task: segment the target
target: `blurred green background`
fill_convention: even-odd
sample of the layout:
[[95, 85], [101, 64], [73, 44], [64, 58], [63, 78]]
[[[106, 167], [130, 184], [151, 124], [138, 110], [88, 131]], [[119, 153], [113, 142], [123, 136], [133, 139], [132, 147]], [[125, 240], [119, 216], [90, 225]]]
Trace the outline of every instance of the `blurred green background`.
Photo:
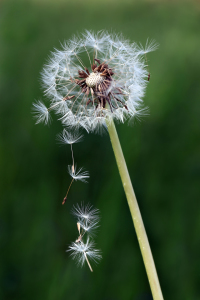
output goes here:
[[[130, 126], [126, 124], [116, 125], [148, 235], [165, 299], [188, 300], [200, 299], [200, 133], [200, 3], [196, 1], [152, 1], [104, 0], [100, 1], [78, 0], [71, 1], [63, 0], [11, 1], [7, 0], [0, 3], [0, 152], [1, 187], [0, 216], [1, 259], [0, 276], [1, 284], [0, 299], [41, 300], [88, 299], [119, 300], [124, 299], [145, 300], [152, 299], [150, 290], [134, 229], [112, 150], [108, 135], [85, 134], [84, 142], [74, 146], [75, 158], [79, 166], [84, 166], [90, 173], [91, 177], [88, 184], [77, 182], [73, 184], [66, 205], [60, 205], [70, 183], [70, 177], [67, 172], [67, 165], [72, 163], [70, 148], [56, 144], [56, 134], [62, 131], [61, 125], [54, 117], [54, 121], [49, 127], [41, 124], [35, 125], [31, 112], [32, 102], [43, 97], [40, 80], [40, 72], [50, 53], [54, 48], [60, 48], [60, 43], [85, 29], [97, 31], [103, 29], [121, 33], [127, 38], [145, 45], [147, 38], [154, 39], [161, 45], [158, 50], [148, 55], [148, 59], [151, 76], [144, 102], [150, 109], [150, 115]], [[94, 266], [94, 273], [90, 273], [88, 266], [79, 269], [65, 251], [70, 243], [77, 237], [76, 221], [70, 213], [72, 205], [83, 202], [92, 204], [101, 211], [101, 225], [96, 239], [97, 247], [102, 250], [103, 258], [99, 265]]]

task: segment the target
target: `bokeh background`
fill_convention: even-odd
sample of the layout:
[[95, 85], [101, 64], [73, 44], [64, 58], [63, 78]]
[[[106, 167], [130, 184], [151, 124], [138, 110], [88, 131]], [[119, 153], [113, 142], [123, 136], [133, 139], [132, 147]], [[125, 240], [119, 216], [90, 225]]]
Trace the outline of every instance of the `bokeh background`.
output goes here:
[[[148, 282], [130, 214], [116, 165], [108, 134], [98, 135], [85, 133], [84, 142], [74, 146], [75, 158], [79, 166], [84, 166], [90, 173], [91, 177], [88, 184], [77, 182], [73, 184], [66, 205], [60, 205], [70, 183], [70, 177], [67, 172], [67, 165], [72, 163], [70, 148], [56, 144], [56, 134], [62, 131], [61, 125], [55, 118], [51, 126], [35, 125], [31, 113], [32, 101], [43, 98], [40, 80], [40, 72], [51, 51], [73, 35], [88, 29], [97, 31], [103, 29], [121, 33], [127, 38], [145, 45], [147, 38], [154, 39], [161, 45], [158, 50], [148, 55], [148, 60], [151, 77], [144, 100], [150, 111], [150, 115], [131, 125], [126, 124], [116, 125], [148, 235], [165, 299], [188, 300], [200, 300], [200, 120], [200, 1], [152, 1], [108, 0], [94, 1], [84, 0], [41, 0], [11, 1], [7, 0], [0, 3], [0, 171], [0, 237], [1, 241], [0, 292], [0, 299], [27, 300], [65, 300], [91, 299], [116, 300], [126, 299], [143, 300], [152, 299]], [[70, 212], [73, 205], [82, 202], [92, 204], [101, 211], [101, 226], [96, 238], [97, 246], [102, 250], [103, 258], [91, 274], [86, 264], [81, 270], [65, 251], [77, 235], [76, 222]]]

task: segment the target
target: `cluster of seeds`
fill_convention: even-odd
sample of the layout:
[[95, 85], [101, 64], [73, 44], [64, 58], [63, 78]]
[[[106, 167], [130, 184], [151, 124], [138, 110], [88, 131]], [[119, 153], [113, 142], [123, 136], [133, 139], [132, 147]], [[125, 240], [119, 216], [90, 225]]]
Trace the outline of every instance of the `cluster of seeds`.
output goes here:
[[77, 264], [83, 266], [84, 262], [86, 261], [92, 273], [93, 270], [89, 261], [89, 259], [96, 263], [102, 258], [100, 250], [94, 248], [95, 244], [93, 238], [95, 234], [95, 230], [99, 227], [98, 222], [99, 224], [99, 210], [94, 208], [88, 204], [87, 206], [81, 205], [81, 207], [78, 205], [74, 206], [72, 213], [77, 219], [77, 227], [79, 235], [75, 242], [72, 243], [67, 251], [71, 251], [72, 258], [76, 260]]
[[[86, 261], [91, 271], [93, 271], [89, 260], [90, 259], [97, 263], [101, 258], [100, 251], [94, 248], [95, 244], [92, 238], [93, 238], [95, 234], [95, 230], [99, 227], [99, 209], [93, 209], [91, 205], [84, 206], [83, 203], [80, 207], [78, 204], [73, 208], [72, 213], [77, 219], [77, 227], [79, 235], [75, 242], [72, 243], [67, 251], [71, 251], [72, 258], [77, 260], [78, 265], [83, 266], [84, 262]], [[77, 169], [77, 168], [74, 162], [74, 158], [73, 149], [72, 145], [79, 142], [83, 140], [83, 135], [77, 132], [70, 133], [64, 129], [62, 133], [57, 136], [58, 141], [63, 144], [68, 144], [71, 146], [72, 160], [72, 165], [68, 165], [68, 171], [72, 179], [68, 189], [66, 195], [63, 200], [62, 204], [65, 204], [70, 189], [73, 181], [79, 180], [86, 183], [89, 177], [89, 173], [87, 171], [83, 171], [83, 168]], [[86, 242], [83, 241], [86, 240]]]

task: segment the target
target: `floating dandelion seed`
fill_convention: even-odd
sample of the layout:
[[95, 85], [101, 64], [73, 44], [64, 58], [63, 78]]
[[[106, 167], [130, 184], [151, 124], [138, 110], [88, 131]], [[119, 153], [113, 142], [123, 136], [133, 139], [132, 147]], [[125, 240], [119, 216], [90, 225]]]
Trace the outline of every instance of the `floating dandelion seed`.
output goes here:
[[[105, 124], [105, 119], [110, 120], [113, 118], [122, 122], [129, 118], [139, 115], [143, 112], [141, 108], [142, 100], [148, 79], [148, 71], [146, 70], [145, 57], [146, 53], [153, 51], [157, 48], [156, 42], [151, 42], [143, 48], [135, 43], [131, 43], [127, 40], [124, 40], [122, 36], [112, 35], [102, 31], [97, 34], [87, 31], [79, 39], [74, 37], [63, 45], [63, 49], [53, 52], [48, 64], [44, 68], [42, 75], [43, 85], [45, 89], [45, 95], [51, 99], [51, 105], [48, 111], [53, 110], [59, 115], [63, 125], [70, 127], [82, 127], [89, 131], [93, 131]], [[47, 114], [47, 110], [41, 110], [37, 122], [48, 121]]]

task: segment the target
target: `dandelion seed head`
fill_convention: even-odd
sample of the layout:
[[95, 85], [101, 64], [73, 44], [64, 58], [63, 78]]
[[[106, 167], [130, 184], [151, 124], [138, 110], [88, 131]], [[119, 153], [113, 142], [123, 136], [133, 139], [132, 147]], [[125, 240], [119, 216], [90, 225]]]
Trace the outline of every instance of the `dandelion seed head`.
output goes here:
[[[154, 41], [148, 42], [144, 48], [141, 46], [124, 39], [121, 35], [110, 34], [106, 32], [101, 31], [96, 34], [90, 31], [86, 31], [79, 37], [75, 37], [63, 44], [61, 50], [56, 50], [52, 52], [49, 61], [45, 66], [42, 73], [42, 79], [45, 95], [49, 97], [51, 105], [51, 109], [55, 111], [64, 126], [72, 128], [77, 128], [81, 127], [87, 130], [88, 132], [97, 130], [105, 125], [105, 119], [115, 119], [123, 123], [127, 119], [133, 118], [141, 108], [142, 101], [147, 83], [148, 73], [145, 59], [146, 53], [155, 50], [157, 46]], [[47, 120], [44, 115], [38, 114], [38, 122]]]

